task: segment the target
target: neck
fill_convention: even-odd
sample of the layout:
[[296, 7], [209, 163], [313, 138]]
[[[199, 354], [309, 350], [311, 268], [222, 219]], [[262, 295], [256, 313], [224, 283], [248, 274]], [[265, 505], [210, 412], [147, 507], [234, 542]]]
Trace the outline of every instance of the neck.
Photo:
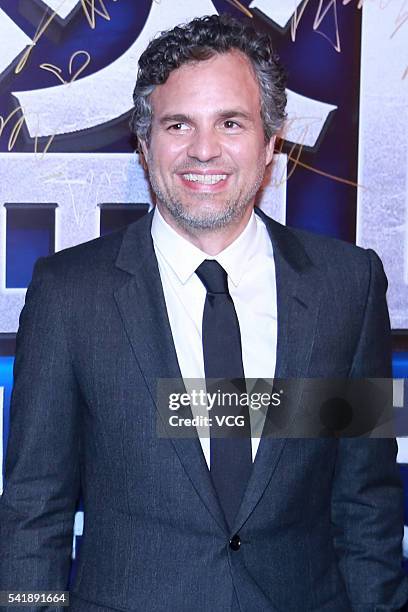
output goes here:
[[206, 230], [193, 228], [187, 228], [177, 223], [170, 213], [157, 202], [157, 206], [164, 219], [176, 232], [208, 255], [215, 256], [229, 246], [243, 231], [247, 225], [251, 216], [254, 207], [251, 207], [245, 211], [243, 217], [232, 222], [228, 226], [215, 229]]

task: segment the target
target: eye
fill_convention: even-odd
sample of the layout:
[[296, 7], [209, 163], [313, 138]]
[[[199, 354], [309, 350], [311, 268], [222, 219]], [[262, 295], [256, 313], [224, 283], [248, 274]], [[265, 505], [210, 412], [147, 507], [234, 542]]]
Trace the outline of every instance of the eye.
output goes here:
[[225, 120], [223, 124], [225, 128], [230, 129], [238, 128], [241, 127], [238, 123], [232, 120]]
[[188, 126], [184, 123], [180, 122], [180, 123], [173, 124], [168, 127], [169, 132], [170, 131], [174, 131], [183, 132], [187, 130], [188, 130]]

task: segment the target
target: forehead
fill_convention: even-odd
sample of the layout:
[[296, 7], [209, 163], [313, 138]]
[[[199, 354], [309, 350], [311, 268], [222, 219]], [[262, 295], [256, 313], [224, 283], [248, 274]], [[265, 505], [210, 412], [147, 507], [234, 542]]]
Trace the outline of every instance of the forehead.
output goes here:
[[259, 87], [254, 70], [249, 60], [242, 52], [234, 51], [215, 55], [207, 60], [190, 62], [171, 72], [166, 82], [156, 87], [151, 96], [154, 115], [170, 112], [189, 112], [193, 110], [198, 113], [202, 110], [207, 112], [211, 109], [231, 108], [235, 106], [244, 107], [249, 111], [255, 112], [260, 110], [260, 96]]

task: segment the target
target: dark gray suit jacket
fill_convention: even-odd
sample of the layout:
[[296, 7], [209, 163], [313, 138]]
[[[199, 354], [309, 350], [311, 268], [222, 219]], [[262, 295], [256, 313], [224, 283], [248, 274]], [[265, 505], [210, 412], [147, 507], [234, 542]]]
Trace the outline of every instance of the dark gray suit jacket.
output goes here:
[[[172, 440], [156, 437], [156, 379], [181, 377], [150, 234], [151, 214], [122, 231], [60, 252], [37, 263], [21, 317], [17, 343], [5, 488], [0, 504], [0, 590], [63, 589], [67, 587], [75, 506], [81, 486], [85, 511], [85, 524], [78, 571], [71, 593], [72, 611], [209, 612], [231, 610], [234, 587], [241, 612], [305, 611], [336, 612], [398, 610], [408, 598], [407, 580], [400, 569], [403, 516], [402, 489], [396, 465], [396, 441], [383, 439], [261, 439], [252, 474], [232, 532], [228, 530], [218, 504], [198, 438]], [[390, 330], [385, 298], [386, 278], [376, 254], [336, 240], [286, 228], [260, 213], [268, 227], [276, 261], [278, 312], [277, 377], [390, 377]], [[232, 550], [228, 540], [236, 532], [242, 541], [239, 550]]]

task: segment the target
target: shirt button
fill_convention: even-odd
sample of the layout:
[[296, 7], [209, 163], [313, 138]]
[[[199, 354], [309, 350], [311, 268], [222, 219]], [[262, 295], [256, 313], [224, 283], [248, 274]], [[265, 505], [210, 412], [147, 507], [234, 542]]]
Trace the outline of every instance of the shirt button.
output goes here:
[[235, 534], [230, 538], [229, 543], [229, 547], [234, 551], [238, 551], [240, 547], [241, 543], [241, 542], [240, 538], [238, 534]]

